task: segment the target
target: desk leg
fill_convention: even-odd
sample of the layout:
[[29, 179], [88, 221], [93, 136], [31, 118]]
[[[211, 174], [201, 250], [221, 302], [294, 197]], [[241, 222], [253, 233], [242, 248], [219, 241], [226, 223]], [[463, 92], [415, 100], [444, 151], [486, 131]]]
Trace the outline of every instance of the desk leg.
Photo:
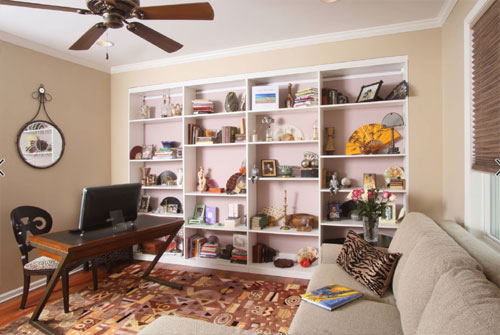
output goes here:
[[53, 274], [50, 281], [47, 286], [46, 290], [43, 296], [32, 315], [29, 321], [30, 324], [41, 331], [46, 334], [58, 334], [55, 330], [49, 327], [43, 322], [38, 320], [38, 319], [50, 296], [67, 264], [68, 255], [66, 254], [61, 259], [57, 268]]
[[148, 280], [156, 282], [163, 285], [171, 287], [180, 290], [184, 289], [182, 288], [184, 287], [180, 284], [170, 282], [152, 277], [149, 275], [165, 251], [177, 234], [178, 230], [174, 233], [170, 233], [168, 240], [161, 246], [159, 251], [157, 253], [155, 258], [151, 263], [143, 275], [142, 278]]

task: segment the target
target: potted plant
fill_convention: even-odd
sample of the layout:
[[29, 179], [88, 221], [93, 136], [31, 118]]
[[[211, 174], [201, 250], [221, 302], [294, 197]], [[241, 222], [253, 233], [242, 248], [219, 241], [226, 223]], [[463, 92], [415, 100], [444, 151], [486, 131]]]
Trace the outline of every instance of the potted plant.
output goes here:
[[356, 189], [349, 193], [347, 199], [355, 201], [357, 205], [357, 212], [363, 219], [363, 227], [364, 239], [370, 243], [376, 243], [378, 240], [378, 220], [380, 217], [385, 218], [385, 208], [388, 201], [392, 202], [396, 199], [395, 195], [388, 191], [381, 191], [377, 188], [371, 188], [366, 190], [360, 189]]

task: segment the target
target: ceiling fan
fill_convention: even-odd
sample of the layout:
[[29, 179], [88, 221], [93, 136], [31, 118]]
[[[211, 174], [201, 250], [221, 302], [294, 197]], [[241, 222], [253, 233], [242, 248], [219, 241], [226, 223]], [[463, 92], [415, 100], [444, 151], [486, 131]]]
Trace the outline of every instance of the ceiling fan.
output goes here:
[[126, 20], [134, 18], [144, 20], [213, 20], [214, 16], [214, 10], [208, 2], [144, 7], [140, 7], [140, 0], [86, 0], [88, 9], [83, 9], [26, 2], [6, 0], [0, 0], [0, 5], [4, 5], [71, 12], [86, 15], [98, 15], [103, 17], [103, 22], [97, 23], [78, 39], [69, 49], [72, 50], [88, 50], [108, 28], [117, 29], [126, 25], [126, 28], [133, 33], [169, 53], [179, 50], [183, 45], [167, 37], [139, 22], [130, 22]]

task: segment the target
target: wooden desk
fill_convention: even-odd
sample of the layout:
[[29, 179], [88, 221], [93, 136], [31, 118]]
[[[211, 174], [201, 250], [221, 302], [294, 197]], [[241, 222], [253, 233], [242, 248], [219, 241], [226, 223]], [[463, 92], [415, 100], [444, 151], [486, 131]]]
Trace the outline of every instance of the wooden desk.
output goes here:
[[144, 273], [143, 278], [182, 290], [182, 285], [165, 281], [149, 276], [150, 273], [166, 249], [183, 225], [183, 220], [164, 218], [145, 215], [137, 217], [134, 230], [116, 233], [112, 227], [86, 232], [82, 235], [68, 231], [49, 233], [30, 237], [29, 242], [39, 249], [40, 253], [59, 260], [59, 264], [47, 286], [44, 294], [28, 322], [46, 334], [58, 334], [44, 322], [39, 321], [39, 317], [49, 298], [58, 280], [67, 264], [102, 254], [149, 240], [169, 235], [168, 239], [159, 250], [155, 258]]

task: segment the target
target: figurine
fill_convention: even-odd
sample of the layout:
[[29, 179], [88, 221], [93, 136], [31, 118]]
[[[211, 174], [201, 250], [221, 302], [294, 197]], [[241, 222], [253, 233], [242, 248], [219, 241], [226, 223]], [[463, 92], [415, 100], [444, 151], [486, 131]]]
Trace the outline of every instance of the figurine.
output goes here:
[[271, 124], [275, 122], [274, 118], [273, 118], [269, 116], [265, 116], [262, 120], [262, 123], [267, 125], [265, 141], [270, 142], [268, 141], [273, 141], [273, 136], [271, 128]]
[[205, 175], [205, 171], [204, 171], [203, 167], [200, 167], [198, 171], [198, 191], [201, 192], [205, 192], [207, 187], [207, 179]]
[[258, 181], [259, 175], [259, 170], [256, 166], [255, 163], [253, 167], [251, 170], [251, 178], [252, 184], [254, 184]]
[[140, 115], [142, 119], [148, 119], [150, 117], [150, 113], [149, 106], [147, 106], [145, 100], [146, 102], [146, 98], [144, 95], [143, 100], [143, 104], [140, 109]]
[[285, 103], [286, 108], [293, 108], [294, 106], [294, 99], [291, 92], [292, 85], [290, 82], [288, 85], [288, 90], [287, 97]]
[[339, 189], [339, 183], [337, 179], [337, 173], [335, 172], [334, 171], [331, 177], [329, 188], [331, 196], [332, 195], [338, 194], [337, 193]]

